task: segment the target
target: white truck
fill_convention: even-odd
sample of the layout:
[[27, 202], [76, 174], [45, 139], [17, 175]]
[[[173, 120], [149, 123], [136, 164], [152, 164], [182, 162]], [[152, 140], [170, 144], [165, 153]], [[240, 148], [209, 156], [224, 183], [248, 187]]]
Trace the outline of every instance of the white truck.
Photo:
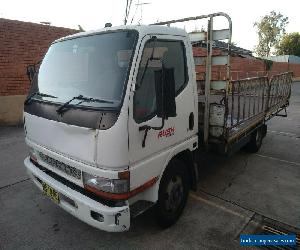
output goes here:
[[[199, 165], [198, 156], [208, 150], [214, 150], [226, 154], [230, 154], [244, 147], [253, 152], [259, 149], [266, 131], [266, 121], [288, 106], [291, 83], [291, 73], [285, 73], [271, 78], [259, 77], [232, 81], [230, 75], [231, 19], [225, 12], [194, 17], [148, 25], [109, 27], [96, 31], [79, 33], [59, 39], [52, 43], [32, 81], [30, 92], [24, 104], [24, 128], [30, 155], [24, 162], [28, 172], [34, 183], [48, 196], [61, 207], [76, 217], [92, 226], [106, 231], [117, 232], [129, 230], [131, 218], [154, 206], [159, 225], [166, 228], [176, 222], [185, 207], [190, 189], [196, 189]], [[206, 47], [207, 55], [203, 62], [206, 68], [204, 81], [197, 81], [192, 46], [196, 41], [203, 41]], [[208, 31], [189, 34], [182, 29], [170, 27], [170, 24], [200, 19], [208, 19]], [[211, 71], [214, 65], [223, 65], [226, 69], [226, 79], [216, 81], [211, 78]], [[228, 45], [221, 55], [213, 56], [213, 43], [217, 40], [226, 40]], [[213, 30], [213, 19], [221, 16], [228, 25], [227, 29]]]

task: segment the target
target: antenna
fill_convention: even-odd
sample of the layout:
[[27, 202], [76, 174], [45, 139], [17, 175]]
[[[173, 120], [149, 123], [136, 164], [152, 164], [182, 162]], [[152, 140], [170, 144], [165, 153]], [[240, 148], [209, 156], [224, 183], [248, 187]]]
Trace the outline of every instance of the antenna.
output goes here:
[[143, 7], [144, 5], [148, 5], [152, 3], [148, 2], [143, 2], [141, 3], [137, 3], [136, 6], [139, 7], [140, 7], [141, 11], [141, 15], [139, 20], [138, 23], [139, 25], [143, 17]]
[[137, 3], [136, 5], [135, 3], [136, 7], [134, 13], [131, 20], [130, 24], [132, 24], [133, 21], [135, 17], [137, 10], [139, 6], [140, 0], [138, 0]]
[[128, 24], [127, 23], [130, 11], [132, 2], [134, 0], [126, 0], [126, 7], [125, 12], [124, 25]]
[[50, 26], [51, 24], [51, 22], [46, 21], [42, 21], [39, 23], [45, 25]]

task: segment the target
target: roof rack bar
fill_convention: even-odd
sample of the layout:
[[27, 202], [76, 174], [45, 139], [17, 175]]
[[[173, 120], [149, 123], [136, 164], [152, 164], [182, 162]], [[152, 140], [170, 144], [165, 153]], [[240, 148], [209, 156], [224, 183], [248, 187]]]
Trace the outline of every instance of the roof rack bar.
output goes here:
[[215, 17], [219, 16], [223, 16], [226, 17], [229, 23], [230, 28], [231, 30], [232, 23], [231, 19], [229, 15], [223, 12], [219, 12], [215, 13], [206, 15], [202, 15], [198, 16], [190, 17], [179, 19], [172, 20], [168, 21], [159, 22], [150, 24], [151, 25], [169, 25], [173, 23], [175, 23], [191, 21], [207, 18]]

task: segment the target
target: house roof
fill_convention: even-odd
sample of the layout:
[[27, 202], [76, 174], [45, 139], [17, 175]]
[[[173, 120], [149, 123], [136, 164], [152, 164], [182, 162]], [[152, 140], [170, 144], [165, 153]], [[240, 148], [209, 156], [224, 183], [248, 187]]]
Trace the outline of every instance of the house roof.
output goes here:
[[[252, 51], [246, 49], [233, 45], [231, 45], [231, 52], [232, 52], [239, 55], [246, 57], [252, 57]], [[223, 50], [227, 50], [228, 48], [228, 43], [220, 41], [214, 41], [213, 46], [213, 48], [215, 48]], [[206, 42], [204, 41], [198, 41], [191, 44], [194, 46], [199, 47], [206, 47]]]
[[267, 58], [267, 59], [277, 62], [285, 62], [295, 64], [300, 64], [300, 58], [299, 56], [289, 55], [282, 55], [280, 56], [271, 56]]

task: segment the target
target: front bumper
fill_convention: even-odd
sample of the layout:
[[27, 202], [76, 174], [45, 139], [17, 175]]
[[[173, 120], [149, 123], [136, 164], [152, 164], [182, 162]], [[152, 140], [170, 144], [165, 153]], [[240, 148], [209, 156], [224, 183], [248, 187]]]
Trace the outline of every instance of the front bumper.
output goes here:
[[110, 232], [118, 232], [127, 231], [130, 226], [130, 211], [129, 206], [127, 201], [127, 205], [119, 207], [110, 207], [103, 204], [88, 197], [81, 193], [76, 191], [53, 178], [48, 175], [33, 164], [28, 157], [24, 161], [28, 173], [31, 178], [36, 185], [42, 190], [42, 186], [41, 181], [47, 184], [53, 188], [59, 193], [60, 199], [59, 206], [79, 219], [85, 222], [90, 225], [102, 230]]

